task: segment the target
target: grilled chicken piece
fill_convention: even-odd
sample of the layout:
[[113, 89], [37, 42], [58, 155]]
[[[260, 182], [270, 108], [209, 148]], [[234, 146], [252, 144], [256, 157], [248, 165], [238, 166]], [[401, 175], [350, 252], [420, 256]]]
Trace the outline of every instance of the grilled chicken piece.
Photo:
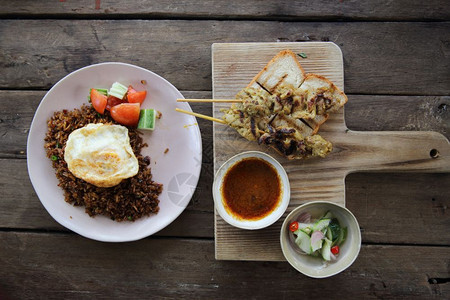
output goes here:
[[290, 159], [298, 159], [318, 156], [325, 157], [332, 149], [332, 144], [316, 134], [321, 124], [327, 120], [329, 113], [336, 111], [348, 101], [346, 95], [330, 81], [324, 77], [313, 74], [305, 74], [296, 56], [292, 51], [284, 50], [274, 57], [250, 83], [247, 87], [239, 92], [235, 97], [243, 102], [232, 104], [229, 109], [223, 109], [223, 120], [232, 127], [236, 129], [239, 134], [249, 140], [270, 146], [282, 155]]

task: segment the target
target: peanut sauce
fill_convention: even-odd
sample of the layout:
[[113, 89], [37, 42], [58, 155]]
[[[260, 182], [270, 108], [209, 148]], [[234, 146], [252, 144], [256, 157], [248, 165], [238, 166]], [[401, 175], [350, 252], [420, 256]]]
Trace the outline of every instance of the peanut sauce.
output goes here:
[[257, 158], [246, 158], [233, 165], [227, 172], [224, 177], [221, 191], [225, 209], [231, 214], [240, 219], [253, 220], [261, 219], [266, 216], [278, 206], [281, 198], [281, 183], [280, 178], [275, 168], [263, 159]]

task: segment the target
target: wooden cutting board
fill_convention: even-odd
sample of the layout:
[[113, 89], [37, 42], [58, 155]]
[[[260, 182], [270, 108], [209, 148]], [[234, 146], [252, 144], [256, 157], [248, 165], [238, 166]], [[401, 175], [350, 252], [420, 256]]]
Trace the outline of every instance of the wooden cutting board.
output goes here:
[[[284, 166], [289, 177], [291, 188], [291, 197], [290, 204], [285, 214], [278, 222], [267, 228], [255, 231], [238, 229], [225, 222], [215, 211], [215, 258], [221, 260], [252, 260], [275, 261], [284, 260], [279, 241], [280, 229], [285, 216], [294, 208], [306, 202], [320, 200], [334, 202], [345, 206], [345, 176], [351, 172], [364, 171], [406, 172], [410, 171], [429, 172], [450, 172], [450, 143], [444, 136], [435, 132], [363, 132], [351, 131], [346, 127], [343, 108], [330, 117], [320, 128], [318, 133], [333, 144], [333, 150], [325, 159], [291, 160], [285, 159], [269, 148], [246, 140], [233, 129], [223, 124], [215, 123], [213, 128], [214, 144], [214, 172], [230, 157], [243, 151], [254, 150], [267, 152], [279, 161]], [[306, 73], [315, 73], [327, 77], [343, 90], [344, 86], [343, 59], [341, 49], [332, 42], [310, 42], [306, 43], [221, 43], [212, 45], [212, 74], [214, 98], [234, 98], [268, 62], [274, 56], [283, 49], [289, 49], [297, 53], [304, 53], [308, 58], [298, 58]], [[213, 103], [213, 116], [219, 119], [222, 115], [220, 109], [231, 105]]]

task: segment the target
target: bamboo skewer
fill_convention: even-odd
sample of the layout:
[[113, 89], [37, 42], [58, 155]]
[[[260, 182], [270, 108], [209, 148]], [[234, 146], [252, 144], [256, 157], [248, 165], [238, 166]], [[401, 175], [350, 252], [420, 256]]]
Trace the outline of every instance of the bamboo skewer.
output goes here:
[[226, 124], [226, 122], [220, 119], [216, 118], [201, 114], [184, 110], [183, 109], [175, 108], [176, 111], [190, 115], [191, 115], [208, 120], [224, 124]]
[[[244, 100], [234, 99], [194, 99], [196, 98], [190, 99], [183, 99], [179, 98], [178, 97], [177, 102], [187, 102], [208, 103], [214, 102], [219, 103], [242, 103], [243, 101]], [[227, 124], [224, 120], [197, 113], [184, 110], [183, 109], [175, 108], [176, 111], [187, 114], [191, 115], [208, 120], [223, 124]]]
[[177, 102], [189, 102], [208, 103], [213, 103], [211, 102], [220, 103], [241, 103], [244, 101], [240, 99], [177, 99]]
[[[223, 120], [205, 115], [197, 113], [184, 110], [183, 109], [175, 108], [176, 111], [187, 114], [191, 115], [208, 120], [223, 124], [228, 124]], [[258, 132], [261, 134], [263, 134], [266, 132], [258, 128]]]

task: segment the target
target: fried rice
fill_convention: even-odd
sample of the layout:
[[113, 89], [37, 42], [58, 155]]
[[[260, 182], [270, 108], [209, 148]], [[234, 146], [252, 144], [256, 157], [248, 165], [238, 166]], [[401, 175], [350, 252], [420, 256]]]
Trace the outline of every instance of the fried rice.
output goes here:
[[159, 209], [158, 195], [162, 192], [163, 185], [153, 181], [150, 166], [150, 157], [141, 155], [141, 149], [147, 146], [136, 129], [128, 128], [131, 146], [138, 160], [139, 166], [138, 174], [130, 178], [124, 180], [119, 184], [113, 187], [107, 188], [98, 187], [76, 177], [70, 172], [64, 159], [64, 150], [69, 134], [74, 130], [85, 126], [90, 123], [116, 124], [107, 112], [102, 116], [94, 110], [92, 106], [83, 104], [80, 109], [56, 111], [47, 122], [48, 129], [45, 139], [45, 147], [47, 156], [52, 162], [60, 187], [64, 190], [65, 201], [76, 206], [84, 206], [86, 211], [91, 217], [97, 215], [105, 215], [116, 221], [133, 221], [142, 217], [157, 213]]

